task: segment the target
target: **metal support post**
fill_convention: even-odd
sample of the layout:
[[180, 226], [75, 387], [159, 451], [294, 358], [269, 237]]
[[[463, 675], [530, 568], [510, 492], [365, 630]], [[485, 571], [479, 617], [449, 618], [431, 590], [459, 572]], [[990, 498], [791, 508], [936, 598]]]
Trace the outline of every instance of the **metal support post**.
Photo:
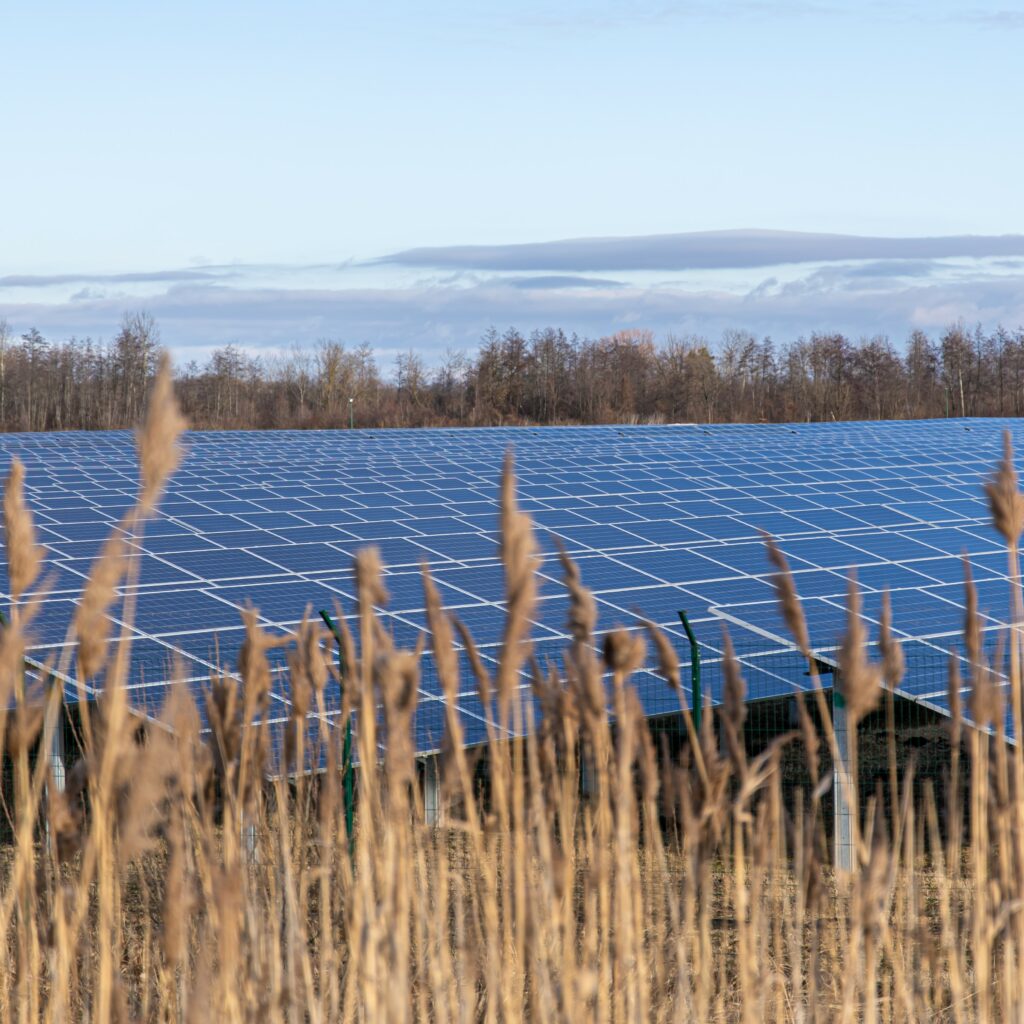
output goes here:
[[66, 784], [66, 741], [63, 703], [58, 703], [51, 741], [50, 752], [51, 773], [52, 783], [56, 792], [64, 792]]
[[849, 764], [850, 739], [848, 717], [844, 699], [837, 688], [833, 686], [832, 695], [833, 723], [839, 758], [833, 765], [834, 827], [833, 847], [834, 851], [834, 867], [836, 871], [851, 872], [854, 866], [853, 834], [850, 798], [854, 781], [850, 775]]
[[[45, 739], [47, 729], [50, 729], [49, 750], [39, 750], [39, 757], [49, 757], [50, 774], [46, 784], [46, 798], [48, 803], [54, 794], [64, 792], [66, 785], [66, 739], [64, 710], [59, 684], [50, 674], [47, 678], [46, 695], [46, 721], [43, 733]], [[45, 824], [45, 837], [47, 849], [51, 847], [53, 840], [51, 829], [52, 814], [47, 813]]]
[[247, 859], [251, 863], [256, 863], [258, 850], [256, 825], [248, 822], [243, 828], [243, 845]]
[[425, 823], [429, 826], [435, 826], [439, 824], [440, 808], [440, 788], [438, 758], [436, 754], [423, 758], [423, 799]]
[[579, 784], [579, 796], [581, 800], [589, 800], [594, 794], [596, 789], [593, 765], [588, 755], [587, 744], [581, 741], [577, 741], [577, 757]]
[[699, 733], [701, 728], [703, 705], [701, 674], [701, 659], [699, 645], [694, 632], [688, 620], [687, 613], [683, 610], [679, 610], [678, 614], [689, 641], [691, 656], [691, 709], [695, 729]]

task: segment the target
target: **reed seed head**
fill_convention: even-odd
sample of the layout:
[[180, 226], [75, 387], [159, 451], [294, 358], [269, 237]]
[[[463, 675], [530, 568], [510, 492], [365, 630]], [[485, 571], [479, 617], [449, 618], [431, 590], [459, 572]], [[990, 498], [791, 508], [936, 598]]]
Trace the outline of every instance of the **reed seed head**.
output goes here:
[[862, 718], [876, 706], [880, 698], [880, 673], [877, 667], [870, 663], [867, 656], [867, 632], [860, 613], [861, 601], [855, 573], [851, 572], [848, 584], [847, 605], [847, 627], [839, 653], [839, 663], [840, 671], [839, 686], [851, 718], [856, 721]]
[[373, 545], [358, 550], [355, 559], [357, 589], [360, 611], [371, 614], [374, 607], [386, 607], [389, 597], [382, 575], [383, 566], [378, 548]]
[[19, 703], [13, 714], [8, 715], [6, 721], [6, 735], [3, 746], [4, 752], [12, 758], [17, 758], [18, 754], [30, 752], [42, 729], [44, 718], [44, 707], [41, 701]]
[[142, 487], [139, 500], [140, 511], [147, 515], [156, 507], [167, 481], [177, 468], [181, 458], [180, 437], [187, 428], [187, 422], [183, 416], [174, 393], [169, 355], [163, 354], [154, 384], [144, 424], [137, 433], [137, 439]]
[[772, 577], [777, 597], [786, 625], [801, 651], [806, 657], [810, 657], [810, 640], [802, 605], [799, 599], [788, 562], [784, 554], [770, 535], [763, 533], [769, 559], [776, 569], [776, 573]]
[[583, 585], [578, 565], [562, 550], [559, 555], [564, 572], [564, 582], [570, 598], [570, 605], [567, 625], [570, 633], [577, 644], [587, 644], [592, 636], [597, 624], [597, 611], [596, 602], [591, 592]]
[[1017, 473], [1014, 467], [1011, 435], [1008, 430], [1004, 432], [1004, 449], [1003, 456], [992, 478], [985, 486], [994, 525], [1010, 547], [1017, 548], [1024, 525], [1024, 497], [1019, 490]]
[[644, 626], [648, 635], [654, 646], [658, 661], [658, 671], [665, 679], [672, 690], [678, 693], [682, 692], [679, 660], [674, 647], [662, 631], [652, 622], [644, 620]]
[[897, 687], [903, 678], [905, 670], [905, 658], [902, 645], [892, 634], [892, 620], [891, 597], [887, 588], [883, 593], [879, 635], [879, 644], [882, 656], [882, 674], [888, 686], [893, 689]]
[[646, 651], [646, 645], [641, 635], [622, 629], [615, 629], [605, 635], [603, 646], [603, 654], [606, 665], [613, 671], [625, 677], [629, 676], [643, 664]]
[[16, 603], [37, 578], [42, 564], [42, 549], [36, 544], [34, 523], [24, 497], [25, 468], [21, 461], [16, 457], [12, 459], [4, 491], [4, 527], [9, 579], [12, 601]]
[[78, 655], [80, 668], [83, 678], [95, 677], [106, 661], [108, 643], [111, 625], [107, 612], [117, 596], [117, 588], [126, 575], [129, 560], [126, 544], [121, 534], [115, 533], [108, 538], [92, 569], [74, 618], [74, 628], [78, 641]]
[[746, 686], [728, 629], [723, 626], [723, 659], [724, 687], [723, 700], [726, 719], [733, 724], [737, 731], [741, 728], [747, 717], [746, 694]]
[[988, 665], [983, 663], [972, 671], [968, 708], [971, 719], [976, 728], [983, 730], [993, 725], [1002, 727], [1004, 702], [1002, 691]]

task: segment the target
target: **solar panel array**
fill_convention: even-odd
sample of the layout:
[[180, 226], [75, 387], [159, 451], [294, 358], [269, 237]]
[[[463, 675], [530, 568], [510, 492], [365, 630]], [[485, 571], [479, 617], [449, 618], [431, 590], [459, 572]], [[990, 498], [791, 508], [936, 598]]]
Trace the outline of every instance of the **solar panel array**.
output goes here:
[[[532, 640], [539, 658], [557, 660], [568, 642], [565, 595], [555, 551], [564, 545], [597, 598], [600, 631], [618, 625], [637, 630], [639, 613], [662, 625], [687, 661], [677, 610], [687, 609], [709, 661], [721, 655], [721, 621], [729, 622], [753, 697], [781, 696], [808, 684], [775, 604], [761, 530], [776, 537], [796, 576], [814, 646], [827, 657], [843, 628], [847, 575], [854, 569], [865, 592], [863, 618], [876, 633], [883, 589], [891, 588], [896, 632], [905, 640], [910, 665], [941, 662], [963, 629], [962, 553], [970, 555], [990, 643], [1010, 616], [1007, 556], [991, 525], [981, 487], [1001, 454], [1001, 431], [1023, 432], [1018, 421], [945, 420], [842, 424], [190, 433], [187, 458], [169, 487], [158, 516], [138, 535], [125, 536], [137, 571], [111, 614], [119, 633], [132, 605], [130, 699], [141, 712], [153, 713], [165, 700], [172, 658], [198, 695], [216, 665], [234, 667], [244, 634], [238, 610], [251, 600], [270, 631], [288, 631], [310, 606], [354, 610], [353, 555], [365, 544], [380, 548], [390, 600], [383, 618], [400, 643], [411, 647], [426, 627], [419, 564], [429, 560], [444, 600], [477, 639], [486, 666], [495, 667], [501, 632], [503, 585], [498, 555], [498, 484], [505, 451], [515, 449], [521, 506], [532, 515], [546, 559]], [[32, 657], [74, 664], [67, 631], [95, 554], [132, 504], [138, 482], [133, 437], [129, 432], [0, 435], [0, 461], [18, 455], [27, 466], [26, 492], [47, 552], [46, 597], [33, 626]], [[416, 722], [419, 749], [437, 749], [443, 728], [444, 702], [427, 656]], [[651, 715], [676, 709], [676, 696], [647, 668], [637, 678], [642, 701]], [[484, 714], [468, 671], [458, 710], [470, 742], [484, 739]], [[945, 681], [932, 672], [910, 673], [904, 692], [939, 709], [946, 705]], [[281, 659], [272, 697], [275, 722], [286, 720], [290, 697]], [[10, 590], [4, 566], [0, 582], [6, 604]]]

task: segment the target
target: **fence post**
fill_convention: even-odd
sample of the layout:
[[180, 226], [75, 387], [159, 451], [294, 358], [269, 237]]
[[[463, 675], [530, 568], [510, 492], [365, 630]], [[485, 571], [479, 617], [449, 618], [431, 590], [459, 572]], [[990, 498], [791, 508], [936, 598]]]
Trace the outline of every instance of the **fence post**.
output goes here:
[[694, 632], [690, 624], [685, 610], [679, 610], [678, 615], [689, 640], [691, 656], [691, 710], [695, 729], [699, 736], [701, 727], [703, 704], [701, 673], [701, 662], [699, 645]]

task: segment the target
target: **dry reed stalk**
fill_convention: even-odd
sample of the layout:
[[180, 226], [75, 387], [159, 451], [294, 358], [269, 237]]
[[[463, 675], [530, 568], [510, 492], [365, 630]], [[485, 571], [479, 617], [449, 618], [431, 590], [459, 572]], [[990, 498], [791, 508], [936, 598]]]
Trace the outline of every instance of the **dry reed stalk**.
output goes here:
[[762, 538], [766, 546], [768, 557], [776, 571], [772, 578], [776, 593], [777, 600], [788, 628], [799, 648], [810, 663], [814, 661], [810, 644], [810, 640], [802, 605], [799, 599], [788, 561], [774, 539], [768, 534], [762, 531]]
[[[859, 721], [877, 706], [881, 695], [880, 686], [882, 675], [878, 667], [870, 663], [867, 656], [868, 633], [860, 613], [861, 607], [860, 592], [856, 582], [856, 574], [851, 572], [847, 590], [847, 625], [839, 652], [840, 688], [850, 718], [855, 722]], [[895, 659], [895, 655], [890, 652], [890, 657]]]
[[[1024, 496], [1020, 493], [1018, 476], [1014, 465], [1011, 435], [1007, 429], [1003, 436], [1003, 456], [992, 478], [985, 486], [995, 529], [1004, 537], [1007, 548], [1010, 597], [1010, 668], [1009, 691], [1012, 728], [1017, 741], [1012, 748], [1012, 780], [1014, 796], [1013, 846], [1014, 850], [1013, 890], [1024, 898], [1024, 747], [1020, 740], [1024, 733], [1024, 681], [1022, 677], [1022, 654], [1024, 650], [1024, 602], [1021, 591], [1019, 551], [1021, 534], [1024, 529]], [[1014, 943], [1019, 955], [1024, 959], [1024, 910], [1019, 910], [1013, 915]]]
[[5, 753], [5, 739], [8, 728], [8, 719], [13, 705], [16, 709], [18, 701], [24, 702], [24, 674], [26, 639], [24, 633], [25, 624], [22, 616], [13, 616], [7, 627], [0, 629], [0, 757]]
[[807, 659], [812, 691], [827, 744], [835, 765], [839, 766], [841, 777], [845, 778], [843, 760], [833, 727], [831, 715], [821, 683], [818, 658], [814, 655], [804, 613], [787, 559], [772, 537], [762, 530], [762, 537], [765, 543], [769, 560], [776, 570], [772, 579], [784, 620], [803, 656]]
[[75, 615], [73, 627], [78, 643], [79, 680], [81, 684], [97, 675], [107, 661], [108, 645], [112, 623], [107, 614], [117, 596], [117, 589], [125, 577], [129, 559], [127, 547], [122, 534], [116, 533], [108, 538], [92, 568]]
[[745, 696], [746, 689], [727, 628], [723, 627], [724, 711], [721, 720], [733, 767], [741, 782], [741, 794], [732, 804], [732, 866], [734, 877], [732, 898], [737, 937], [737, 966], [739, 995], [743, 1024], [752, 1024], [757, 1018], [759, 1009], [756, 1003], [758, 969], [755, 948], [748, 922], [750, 899], [747, 876], [747, 837], [744, 827], [747, 815], [746, 802], [751, 794], [746, 784], [746, 760], [741, 730], [746, 716]]
[[670, 687], [678, 696], [681, 714], [690, 744], [695, 766], [703, 784], [707, 786], [707, 774], [702, 755], [700, 740], [697, 734], [692, 712], [687, 703], [684, 689], [682, 685], [678, 657], [669, 639], [650, 621], [641, 619], [658, 656], [658, 670]]
[[506, 616], [496, 681], [500, 725], [506, 730], [512, 726], [512, 705], [518, 686], [519, 672], [530, 656], [527, 644], [531, 630], [530, 617], [535, 609], [538, 586], [538, 571], [541, 564], [529, 517], [518, 509], [513, 456], [511, 450], [506, 454], [501, 485], [500, 508], [500, 553], [505, 575]]
[[742, 734], [743, 725], [747, 716], [746, 699], [746, 684], [737, 661], [730, 634], [727, 627], [723, 625], [723, 670], [725, 679], [723, 690], [723, 713], [720, 719], [727, 743], [729, 755], [737, 774], [741, 774], [746, 766], [745, 751]]
[[899, 802], [899, 783], [897, 771], [896, 733], [895, 710], [895, 691], [902, 681], [906, 668], [903, 647], [893, 635], [891, 597], [887, 588], [883, 593], [879, 632], [879, 644], [881, 655], [881, 675], [886, 687], [885, 700], [887, 736], [887, 755], [889, 774], [890, 806], [895, 809]]
[[[530, 519], [518, 507], [513, 455], [509, 449], [505, 459], [500, 496], [501, 558], [505, 576], [506, 615], [496, 677], [499, 721], [503, 731], [522, 736], [525, 730], [524, 691], [520, 673], [530, 657], [531, 619], [535, 611], [541, 562]], [[502, 872], [508, 909], [504, 938], [505, 952], [519, 965], [527, 955], [528, 894], [520, 869], [528, 856], [525, 820], [527, 802], [525, 791], [526, 774], [521, 745], [504, 742], [496, 746], [492, 741], [490, 748], [494, 778], [499, 781], [494, 788], [495, 804], [500, 827], [511, 829], [511, 842], [501, 850], [511, 859], [510, 867]], [[521, 998], [526, 984], [526, 971], [508, 971], [508, 983], [502, 989], [502, 1003], [506, 1006]]]
[[[331, 672], [329, 657], [325, 647], [330, 635], [317, 623], [310, 620], [307, 611], [292, 640], [294, 647], [288, 654], [290, 701], [284, 752], [284, 761], [289, 770], [301, 773], [308, 771], [310, 765], [317, 764], [323, 752], [321, 748], [327, 737], [323, 708], [323, 691]], [[316, 714], [318, 733], [316, 744], [308, 760], [306, 754], [307, 732], [314, 709], [320, 712]]]
[[840, 776], [847, 788], [854, 848], [860, 858], [865, 860], [868, 853], [863, 846], [861, 813], [858, 788], [858, 753], [857, 728], [860, 721], [877, 706], [881, 695], [881, 672], [867, 657], [867, 631], [860, 613], [860, 595], [855, 572], [851, 571], [847, 592], [847, 624], [838, 655], [839, 674], [837, 687], [845, 704], [848, 718], [848, 764]]
[[566, 668], [567, 682], [579, 714], [582, 742], [590, 748], [582, 754], [591, 760], [590, 768], [598, 785], [603, 785], [607, 754], [605, 739], [606, 700], [599, 666], [592, 644], [597, 622], [596, 603], [591, 593], [583, 584], [578, 567], [563, 550], [560, 554], [565, 586], [570, 600], [567, 625], [572, 641]]
[[451, 624], [442, 607], [439, 595], [428, 568], [425, 564], [422, 569], [425, 600], [432, 653], [445, 701], [445, 726], [441, 768], [442, 800], [439, 817], [444, 820], [449, 803], [457, 799], [469, 821], [476, 821], [476, 805], [469, 762], [463, 737], [463, 727], [458, 715], [458, 699], [460, 684], [458, 656], [454, 646]]
[[964, 724], [961, 695], [962, 681], [958, 658], [951, 652], [948, 661], [947, 701], [950, 709], [949, 738], [951, 752], [950, 779], [947, 808], [948, 833], [945, 857], [950, 870], [958, 874], [961, 860], [956, 854], [963, 835], [962, 803], [960, 779], [961, 751]]

